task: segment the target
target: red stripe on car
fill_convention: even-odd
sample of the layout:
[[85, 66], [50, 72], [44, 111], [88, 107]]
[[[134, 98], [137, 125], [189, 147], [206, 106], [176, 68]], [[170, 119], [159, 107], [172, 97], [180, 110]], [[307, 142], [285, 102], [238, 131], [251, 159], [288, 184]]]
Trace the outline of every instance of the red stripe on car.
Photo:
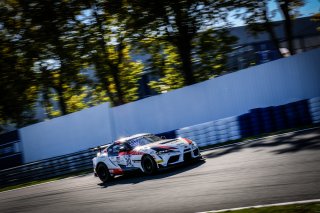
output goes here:
[[119, 168], [115, 168], [117, 169], [112, 169], [108, 170], [111, 171], [109, 172], [115, 175], [119, 175], [123, 174], [123, 170]]
[[192, 144], [192, 141], [190, 139], [186, 138], [181, 138], [184, 139], [188, 144]]

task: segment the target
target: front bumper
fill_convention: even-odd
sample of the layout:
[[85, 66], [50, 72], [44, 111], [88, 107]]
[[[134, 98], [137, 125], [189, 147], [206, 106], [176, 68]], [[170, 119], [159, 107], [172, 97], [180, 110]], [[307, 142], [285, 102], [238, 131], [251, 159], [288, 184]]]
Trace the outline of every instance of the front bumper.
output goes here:
[[198, 148], [199, 147], [191, 146], [190, 147], [184, 148], [185, 149], [179, 151], [175, 151], [167, 153], [154, 156], [155, 160], [158, 165], [158, 167], [166, 167], [172, 165], [179, 164], [179, 163], [191, 161], [191, 160], [196, 159], [202, 158], [202, 157]]

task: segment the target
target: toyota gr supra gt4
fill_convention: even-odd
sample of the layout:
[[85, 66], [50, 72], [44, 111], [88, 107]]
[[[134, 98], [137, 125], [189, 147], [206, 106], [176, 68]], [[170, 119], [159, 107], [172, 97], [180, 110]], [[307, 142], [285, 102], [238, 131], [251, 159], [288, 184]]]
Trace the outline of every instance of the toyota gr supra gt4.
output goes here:
[[93, 159], [93, 163], [95, 176], [98, 176], [102, 182], [106, 182], [111, 178], [117, 175], [121, 175], [127, 172], [135, 170], [139, 170], [148, 175], [156, 173], [158, 169], [181, 163], [190, 161], [194, 159], [202, 159], [199, 149], [196, 143], [191, 140], [186, 138], [166, 139], [161, 138], [152, 134], [138, 134], [130, 137], [122, 138], [109, 145], [102, 146], [94, 148], [97, 152], [97, 156]]

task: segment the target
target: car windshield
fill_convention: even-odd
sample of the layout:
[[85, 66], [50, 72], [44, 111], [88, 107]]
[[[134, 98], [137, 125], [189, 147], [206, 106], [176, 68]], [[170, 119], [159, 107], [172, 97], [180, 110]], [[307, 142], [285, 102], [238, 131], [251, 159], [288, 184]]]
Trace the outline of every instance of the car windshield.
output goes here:
[[136, 146], [141, 146], [156, 142], [161, 140], [161, 138], [157, 136], [153, 135], [146, 135], [139, 137], [128, 140], [127, 143], [129, 145], [133, 148], [138, 147]]

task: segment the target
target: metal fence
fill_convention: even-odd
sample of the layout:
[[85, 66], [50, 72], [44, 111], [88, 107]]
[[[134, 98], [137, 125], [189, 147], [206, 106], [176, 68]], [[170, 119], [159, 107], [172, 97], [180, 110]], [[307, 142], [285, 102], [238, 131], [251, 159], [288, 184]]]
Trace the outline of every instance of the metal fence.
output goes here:
[[86, 150], [70, 154], [39, 161], [12, 168], [3, 170], [0, 171], [0, 187], [4, 187], [9, 186], [21, 184], [32, 181], [36, 181], [48, 179], [63, 176], [68, 174], [77, 173], [85, 171], [92, 170], [92, 159], [96, 153], [90, 150]]
[[0, 135], [0, 170], [21, 165], [22, 163], [21, 143], [19, 135], [17, 130], [15, 130], [10, 132], [3, 134]]

